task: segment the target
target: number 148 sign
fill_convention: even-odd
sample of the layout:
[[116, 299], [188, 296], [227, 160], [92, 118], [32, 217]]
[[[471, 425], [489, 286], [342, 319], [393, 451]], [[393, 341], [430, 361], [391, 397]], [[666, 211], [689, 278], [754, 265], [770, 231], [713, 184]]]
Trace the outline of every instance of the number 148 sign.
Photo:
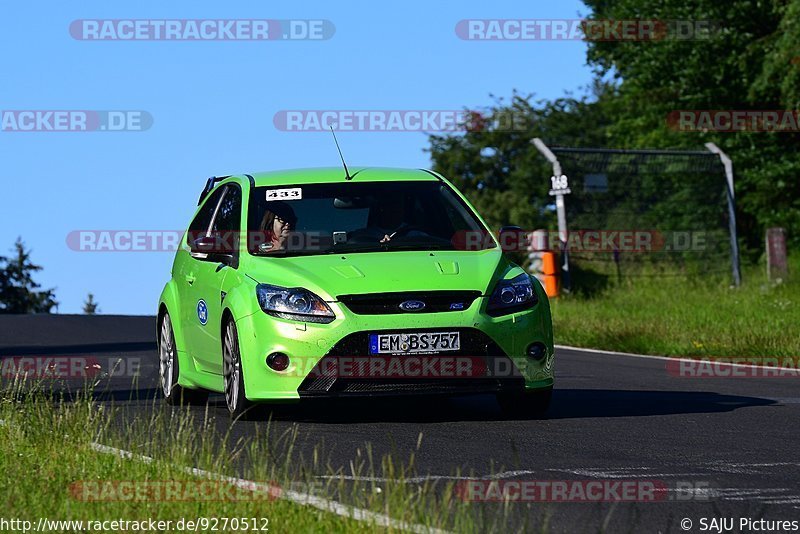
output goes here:
[[551, 189], [549, 193], [551, 196], [560, 195], [570, 194], [571, 192], [568, 181], [568, 178], [565, 174], [560, 176], [555, 176], [551, 177]]

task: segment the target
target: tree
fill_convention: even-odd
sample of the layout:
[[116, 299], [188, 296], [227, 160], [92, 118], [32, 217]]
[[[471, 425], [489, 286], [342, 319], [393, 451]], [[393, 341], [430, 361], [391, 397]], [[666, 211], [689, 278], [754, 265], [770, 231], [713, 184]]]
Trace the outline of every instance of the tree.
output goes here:
[[[598, 76], [613, 76], [618, 84], [619, 111], [609, 132], [615, 146], [624, 148], [655, 147], [697, 148], [710, 141], [717, 143], [733, 158], [737, 177], [736, 187], [740, 232], [752, 249], [760, 250], [765, 227], [778, 226], [793, 228], [800, 226], [800, 133], [737, 132], [733, 133], [672, 131], [668, 128], [665, 119], [668, 113], [678, 110], [797, 110], [800, 105], [800, 34], [797, 22], [800, 11], [800, 0], [732, 0], [725, 2], [714, 0], [584, 0], [596, 19], [630, 20], [635, 19], [714, 21], [720, 26], [709, 34], [693, 40], [671, 39], [653, 42], [618, 41], [589, 43], [588, 61], [596, 68]], [[796, 232], [790, 238], [800, 244], [800, 237]]]
[[[592, 11], [589, 19], [608, 20], [716, 21], [718, 28], [693, 40], [671, 38], [646, 42], [625, 40], [589, 42], [588, 62], [597, 71], [593, 94], [588, 98], [533, 102], [516, 94], [510, 103], [497, 102], [489, 114], [520, 113], [530, 118], [527, 129], [508, 132], [489, 128], [458, 135], [430, 136], [430, 150], [434, 168], [454, 180], [492, 225], [512, 222], [528, 227], [544, 226], [553, 217], [545, 211], [550, 168], [529, 143], [532, 137], [541, 137], [550, 146], [683, 149], [704, 150], [704, 143], [715, 142], [733, 158], [736, 175], [737, 217], [740, 238], [744, 239], [751, 258], [760, 255], [765, 227], [800, 228], [800, 132], [686, 132], [674, 130], [666, 121], [671, 112], [682, 110], [798, 110], [800, 104], [800, 0], [688, 0], [583, 0]], [[800, 245], [800, 233], [794, 232], [788, 238]]]
[[93, 315], [99, 312], [98, 303], [94, 299], [93, 293], [88, 293], [87, 299], [84, 303], [83, 310], [84, 314]]
[[[514, 92], [507, 105], [501, 98], [484, 115], [486, 127], [479, 130], [468, 130], [462, 135], [431, 136], [429, 149], [435, 170], [450, 179], [470, 200], [490, 225], [496, 228], [506, 224], [516, 224], [526, 228], [548, 228], [554, 224], [554, 215], [548, 208], [553, 199], [549, 196], [551, 167], [530, 142], [533, 137], [543, 138], [548, 144], [574, 146], [605, 146], [608, 142], [604, 133], [610, 122], [607, 112], [607, 104], [613, 95], [613, 88], [599, 81], [594, 87], [592, 96], [579, 99], [567, 97], [551, 101], [532, 101], [532, 97]], [[514, 128], [503, 127], [513, 122]]]
[[0, 314], [51, 313], [52, 308], [58, 304], [55, 298], [54, 289], [36, 291], [42, 286], [33, 281], [32, 274], [41, 271], [42, 267], [34, 264], [30, 259], [30, 251], [26, 251], [22, 239], [18, 238], [14, 246], [15, 255], [11, 257], [0, 256]]

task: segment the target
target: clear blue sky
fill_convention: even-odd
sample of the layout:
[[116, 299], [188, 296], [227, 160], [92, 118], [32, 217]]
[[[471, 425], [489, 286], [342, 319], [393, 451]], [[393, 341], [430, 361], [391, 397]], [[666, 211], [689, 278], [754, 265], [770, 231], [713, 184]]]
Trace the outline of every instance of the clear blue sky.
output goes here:
[[[240, 0], [236, 2], [5, 2], [0, 19], [0, 46], [4, 51], [0, 109], [146, 110], [155, 122], [146, 132], [42, 133], [0, 132], [0, 157], [4, 186], [0, 232], [0, 256], [8, 253], [16, 237], [21, 235], [44, 271], [35, 278], [45, 287], [55, 287], [60, 313], [79, 313], [88, 291], [94, 293], [103, 313], [150, 314], [168, 277], [173, 253], [92, 253], [71, 251], [65, 242], [68, 232], [87, 229], [140, 230], [183, 229], [188, 223], [204, 181], [210, 175], [337, 164], [339, 159], [328, 134], [277, 131], [271, 122], [276, 111], [293, 109], [457, 109], [490, 105], [489, 93], [508, 97], [513, 89], [551, 99], [570, 91], [579, 93], [592, 79], [585, 62], [585, 45], [578, 41], [482, 42], [458, 40], [454, 27], [459, 20], [470, 18], [572, 19], [589, 11], [579, 0], [478, 1], [418, 0], [390, 3], [348, 0], [343, 2], [289, 2]], [[337, 28], [333, 38], [325, 41], [197, 42], [97, 42], [73, 40], [68, 29], [73, 19], [117, 19], [222, 18], [329, 19]], [[425, 133], [340, 133], [340, 141], [350, 164], [409, 167], [430, 166]]]

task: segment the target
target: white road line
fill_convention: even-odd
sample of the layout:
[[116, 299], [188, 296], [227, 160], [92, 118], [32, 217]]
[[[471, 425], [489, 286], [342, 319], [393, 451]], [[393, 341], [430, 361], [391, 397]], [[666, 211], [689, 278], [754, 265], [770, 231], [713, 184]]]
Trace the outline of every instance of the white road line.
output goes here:
[[[573, 351], [600, 354], [629, 357], [670, 361], [684, 361], [688, 362], [707, 361], [715, 361], [713, 360], [707, 360], [677, 357], [638, 354], [587, 348], [576, 347], [556, 344], [554, 348]], [[724, 356], [723, 360], [715, 363], [732, 366], [750, 368], [767, 368], [773, 370], [777, 370], [800, 371], [796, 368], [778, 367], [736, 363], [724, 361]]]
[[[751, 501], [755, 500], [773, 504], [800, 504], [800, 498], [790, 494], [785, 496], [775, 494], [790, 493], [795, 490], [788, 488], [726, 488], [704, 487], [702, 488], [665, 488], [669, 492], [679, 494], [683, 496], [690, 494], [703, 499], [716, 499], [728, 501]], [[593, 478], [617, 479], [624, 478], [629, 479], [658, 477], [663, 478], [679, 476], [706, 476], [706, 473], [624, 473], [587, 469], [570, 470], [566, 469], [547, 469], [547, 471], [572, 473]], [[521, 470], [477, 477], [433, 475], [403, 479], [404, 483], [419, 483], [444, 480], [493, 480], [537, 473], [532, 470]], [[377, 477], [344, 476], [320, 476], [316, 478], [325, 479], [338, 479], [354, 481], [379, 482], [389, 482], [400, 483], [400, 480]], [[641, 467], [639, 468], [630, 468], [630, 470], [652, 470], [653, 468]]]
[[785, 404], [800, 404], [800, 397], [763, 397], [764, 399], [773, 401], [778, 403]]
[[714, 488], [712, 487], [707, 489], [707, 496], [719, 498], [726, 500], [741, 501], [772, 499], [781, 498], [770, 494], [785, 493], [795, 491], [790, 488]]
[[800, 496], [792, 496], [785, 498], [781, 499], [771, 500], [764, 501], [765, 504], [779, 505], [786, 504], [800, 504]]
[[763, 468], [776, 467], [785, 467], [789, 466], [794, 467], [800, 466], [800, 464], [791, 462], [757, 463], [742, 464], [736, 463], [728, 463], [720, 462], [707, 465], [707, 468], [715, 472], [730, 474], [757, 474], [765, 472]]
[[[196, 468], [176, 466], [184, 472], [202, 478], [225, 482], [245, 490], [275, 495], [277, 493], [278, 497], [305, 506], [309, 506], [347, 518], [371, 523], [377, 526], [411, 532], [419, 534], [449, 534], [445, 531], [394, 519], [386, 515], [354, 507], [311, 494], [281, 489], [271, 485], [218, 474]], [[98, 452], [105, 454], [110, 454], [121, 458], [139, 461], [146, 463], [152, 463], [154, 458], [96, 443], [92, 443], [91, 447]]]
[[[652, 467], [633, 467], [611, 468], [595, 467], [573, 468], [547, 468], [535, 470], [531, 469], [507, 471], [491, 475], [474, 476], [432, 475], [404, 478], [401, 482], [412, 483], [420, 483], [436, 481], [502, 480], [528, 475], [536, 475], [543, 472], [560, 472], [599, 479], [647, 478], [704, 477], [721, 472], [735, 474], [759, 473], [764, 471], [756, 468], [775, 467], [800, 466], [800, 463], [790, 462], [755, 463], [728, 463], [720, 462], [716, 463], [691, 465], [691, 468], [712, 471], [710, 472], [658, 472], [662, 468]], [[356, 476], [345, 475], [323, 475], [315, 478], [324, 479], [336, 479], [366, 482], [387, 482], [398, 483], [402, 480], [382, 477]]]
[[796, 462], [781, 462], [759, 463], [731, 463], [729, 464], [721, 462], [715, 463], [712, 465], [728, 465], [734, 467], [770, 467], [793, 466], [800, 466], [800, 463]]
[[[354, 476], [348, 475], [324, 475], [315, 477], [321, 479], [330, 479], [354, 481], [369, 482], [392, 482], [399, 483], [400, 479], [394, 479], [382, 477]], [[466, 480], [470, 479], [466, 477], [450, 476], [446, 476], [430, 475], [432, 476], [411, 477], [402, 479], [403, 482], [412, 483], [420, 483], [441, 480]]]
[[[402, 479], [402, 482], [411, 483], [419, 483], [444, 480], [466, 481], [475, 480], [491, 480], [511, 478], [526, 475], [531, 475], [539, 472], [535, 470], [519, 470], [517, 471], [508, 471], [492, 475], [487, 475], [479, 477], [456, 476], [444, 475], [429, 475], [417, 477], [411, 477]], [[401, 480], [382, 477], [372, 477], [341, 475], [322, 475], [315, 478], [326, 479], [336, 479], [367, 482], [386, 482], [399, 483]]]
[[608, 471], [592, 469], [547, 469], [548, 471], [569, 473], [571, 474], [593, 478], [604, 479], [622, 479], [651, 478], [698, 477], [707, 475], [706, 473], [690, 472], [667, 473], [649, 472], [632, 472], [628, 469], [623, 469]]

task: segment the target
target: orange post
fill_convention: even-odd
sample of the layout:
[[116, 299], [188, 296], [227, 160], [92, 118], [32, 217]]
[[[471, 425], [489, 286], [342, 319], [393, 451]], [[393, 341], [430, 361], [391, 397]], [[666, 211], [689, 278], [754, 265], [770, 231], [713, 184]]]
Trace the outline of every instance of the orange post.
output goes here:
[[547, 249], [546, 231], [538, 230], [532, 233], [530, 242], [531, 246], [529, 257], [530, 262], [529, 266], [529, 270], [542, 284], [548, 297], [552, 298], [558, 296], [559, 292], [559, 268], [556, 253]]

